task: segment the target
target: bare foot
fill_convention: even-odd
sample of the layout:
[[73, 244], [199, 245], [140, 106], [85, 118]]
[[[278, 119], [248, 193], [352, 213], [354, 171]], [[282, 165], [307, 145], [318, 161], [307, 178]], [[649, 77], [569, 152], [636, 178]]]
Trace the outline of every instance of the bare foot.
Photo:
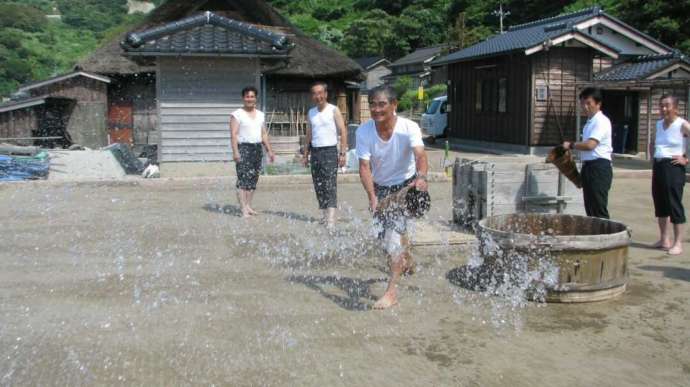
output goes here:
[[664, 241], [660, 240], [655, 243], [651, 246], [654, 248], [665, 250], [667, 250], [671, 248], [671, 243], [668, 241]]
[[373, 307], [373, 309], [380, 310], [386, 309], [396, 305], [398, 304], [397, 300], [395, 296], [388, 293], [387, 293], [377, 301], [375, 303]]
[[258, 212], [252, 209], [253, 208], [248, 208], [247, 213], [248, 211], [249, 215], [258, 215]]
[[683, 253], [683, 251], [682, 246], [673, 246], [668, 250], [668, 254], [671, 255], [679, 255]]

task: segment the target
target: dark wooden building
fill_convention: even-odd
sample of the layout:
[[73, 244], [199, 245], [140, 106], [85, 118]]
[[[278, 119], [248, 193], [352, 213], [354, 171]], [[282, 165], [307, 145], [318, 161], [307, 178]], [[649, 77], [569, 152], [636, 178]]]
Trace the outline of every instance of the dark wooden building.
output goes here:
[[341, 108], [349, 122], [359, 118], [358, 88], [349, 86], [358, 84], [362, 79], [360, 66], [349, 58], [307, 36], [296, 28], [265, 1], [218, 0], [185, 1], [169, 0], [153, 11], [141, 25], [109, 42], [77, 65], [79, 70], [106, 75], [114, 81], [108, 88], [107, 116], [109, 129], [129, 129], [130, 139], [122, 139], [137, 145], [159, 145], [160, 161], [226, 161], [231, 159], [229, 148], [229, 113], [241, 105], [240, 89], [249, 84], [258, 87], [261, 107], [271, 121], [273, 134], [298, 134], [304, 131], [305, 114], [311, 104], [308, 87], [316, 80], [326, 81], [330, 87], [329, 98]]
[[656, 77], [645, 81], [646, 85], [602, 76], [606, 74], [630, 73], [621, 70], [629, 67], [631, 63], [660, 62], [674, 55], [672, 49], [604, 12], [598, 6], [585, 10], [512, 27], [506, 33], [494, 36], [482, 42], [438, 59], [432, 65], [448, 65], [449, 123], [450, 135], [453, 141], [466, 146], [523, 153], [542, 153], [562, 141], [576, 139], [584, 122], [581, 118], [577, 96], [582, 88], [589, 85], [600, 85], [606, 89], [603, 111], [611, 118], [614, 129], [614, 149], [619, 152], [634, 153], [645, 152], [652, 123], [649, 118], [649, 102], [660, 92], [656, 86], [658, 77], [668, 77], [668, 71], [676, 71], [672, 84], [683, 101], [687, 100], [687, 84], [681, 58], [667, 66], [654, 66]]
[[[19, 88], [18, 93], [24, 97], [3, 105], [0, 109], [0, 141], [28, 143], [37, 142], [43, 145], [63, 145], [80, 144], [94, 149], [109, 144], [106, 123], [108, 86], [111, 82], [109, 78], [101, 75], [77, 71], [71, 73], [24, 85]], [[41, 137], [57, 137], [63, 138], [44, 141]]]

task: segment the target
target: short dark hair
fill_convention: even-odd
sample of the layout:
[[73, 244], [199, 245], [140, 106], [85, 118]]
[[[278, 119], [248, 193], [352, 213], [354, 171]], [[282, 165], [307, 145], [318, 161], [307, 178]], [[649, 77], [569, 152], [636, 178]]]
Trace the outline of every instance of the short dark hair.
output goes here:
[[243, 97], [249, 92], [254, 92], [255, 96], [258, 96], [258, 90], [253, 86], [246, 86], [248, 87], [244, 87], [241, 92], [242, 97]]
[[312, 83], [310, 87], [310, 90], [316, 86], [322, 86], [325, 92], [328, 92], [328, 85], [326, 82], [322, 81], [317, 81], [313, 83]]
[[390, 103], [398, 101], [398, 97], [397, 93], [394, 88], [388, 85], [383, 85], [372, 88], [369, 92], [368, 97], [368, 101], [371, 102], [373, 101], [373, 98], [379, 95], [383, 95], [387, 100]]
[[674, 107], [678, 107], [679, 103], [679, 99], [675, 95], [669, 94], [665, 94], [660, 97], [659, 102], [663, 101], [665, 99], [670, 99]]
[[598, 104], [602, 103], [603, 98], [601, 89], [592, 87], [588, 87], [583, 90], [582, 91], [579, 95], [579, 99], [582, 100], [586, 99], [590, 97]]

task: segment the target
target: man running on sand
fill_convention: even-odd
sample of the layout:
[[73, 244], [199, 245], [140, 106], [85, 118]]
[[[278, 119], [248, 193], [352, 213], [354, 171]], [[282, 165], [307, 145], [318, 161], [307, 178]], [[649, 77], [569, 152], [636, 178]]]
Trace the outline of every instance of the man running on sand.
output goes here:
[[[361, 182], [368, 196], [370, 210], [376, 214], [379, 201], [385, 197], [400, 190], [406, 186], [412, 186], [421, 191], [428, 191], [427, 177], [428, 163], [419, 126], [412, 121], [395, 115], [398, 103], [396, 92], [390, 86], [380, 86], [371, 90], [368, 97], [372, 119], [360, 126], [356, 132], [356, 150], [359, 161], [359, 171]], [[405, 272], [412, 272], [413, 264], [409, 249], [409, 240], [407, 234], [407, 218], [397, 212], [387, 216], [385, 210], [379, 220], [383, 228], [383, 246], [388, 256], [391, 274], [385, 294], [374, 305], [374, 309], [385, 309], [397, 304], [397, 288], [401, 275]]]

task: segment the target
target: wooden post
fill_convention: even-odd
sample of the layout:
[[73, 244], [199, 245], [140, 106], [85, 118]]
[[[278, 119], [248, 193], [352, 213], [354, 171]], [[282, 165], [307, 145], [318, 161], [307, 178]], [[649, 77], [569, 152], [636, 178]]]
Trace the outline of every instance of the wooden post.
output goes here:
[[652, 156], [649, 147], [651, 142], [651, 138], [652, 126], [651, 122], [652, 110], [652, 98], [653, 94], [651, 86], [648, 91], [647, 112], [647, 131], [646, 154], [646, 160], [651, 160]]

